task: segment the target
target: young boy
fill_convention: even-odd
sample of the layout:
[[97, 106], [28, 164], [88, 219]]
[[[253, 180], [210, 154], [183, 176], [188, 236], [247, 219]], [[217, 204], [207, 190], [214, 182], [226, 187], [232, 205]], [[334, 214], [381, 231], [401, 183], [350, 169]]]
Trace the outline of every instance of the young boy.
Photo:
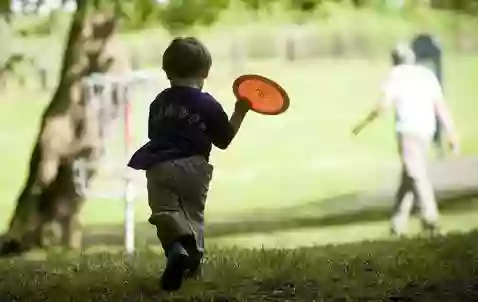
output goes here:
[[150, 105], [148, 128], [148, 137], [150, 141], [135, 152], [128, 164], [129, 167], [139, 170], [146, 170], [148, 198], [152, 214], [148, 221], [157, 227], [157, 234], [167, 257], [167, 264], [161, 279], [161, 285], [164, 290], [175, 291], [180, 289], [184, 275], [192, 276], [199, 271], [204, 251], [204, 213], [206, 197], [214, 168], [208, 163], [212, 145], [226, 150], [238, 131], [250, 107], [248, 100], [237, 100], [234, 112], [229, 120], [222, 107], [210, 94], [202, 92], [203, 84], [208, 75], [212, 62], [211, 55], [204, 45], [193, 37], [174, 39], [163, 54], [163, 68], [172, 86], [162, 91]]
[[450, 145], [454, 153], [459, 153], [459, 143], [452, 117], [444, 101], [441, 85], [433, 72], [422, 66], [415, 64], [415, 56], [412, 50], [404, 45], [398, 45], [392, 54], [392, 58], [394, 66], [390, 72], [383, 88], [382, 98], [375, 108], [352, 132], [356, 135], [367, 125], [390, 107], [394, 107], [396, 118], [396, 126], [395, 130], [398, 143], [400, 159], [402, 165], [401, 182], [397, 191], [395, 207], [391, 222], [392, 234], [401, 235], [405, 230], [414, 201], [420, 207], [422, 224], [425, 230], [436, 231], [438, 226], [439, 214], [431, 181], [428, 174], [426, 165], [428, 150], [436, 130], [436, 115], [448, 136]]

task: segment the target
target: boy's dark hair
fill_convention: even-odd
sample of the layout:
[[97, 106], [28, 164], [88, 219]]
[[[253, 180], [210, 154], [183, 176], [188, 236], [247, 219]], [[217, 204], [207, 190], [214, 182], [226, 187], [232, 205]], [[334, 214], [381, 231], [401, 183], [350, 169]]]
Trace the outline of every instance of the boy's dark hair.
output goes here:
[[163, 54], [163, 65], [162, 67], [169, 79], [174, 78], [203, 77], [207, 77], [210, 68], [212, 64], [212, 60], [211, 55], [207, 48], [197, 39], [193, 37], [187, 37], [183, 38], [179, 37], [172, 41]]

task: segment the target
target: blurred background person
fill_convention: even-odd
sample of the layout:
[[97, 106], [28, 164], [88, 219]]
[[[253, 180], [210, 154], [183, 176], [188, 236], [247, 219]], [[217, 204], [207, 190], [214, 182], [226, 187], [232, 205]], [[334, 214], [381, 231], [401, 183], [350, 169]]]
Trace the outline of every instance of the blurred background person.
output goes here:
[[435, 113], [448, 136], [451, 148], [457, 154], [459, 150], [459, 144], [452, 118], [445, 104], [441, 86], [435, 74], [427, 68], [417, 64], [413, 50], [404, 44], [398, 44], [392, 53], [393, 68], [388, 75], [382, 89], [382, 97], [376, 106], [358, 126], [353, 129], [353, 134], [357, 135], [363, 128], [389, 108], [394, 107], [396, 119], [395, 129], [402, 168], [400, 184], [396, 194], [396, 199], [391, 224], [392, 234], [399, 235], [405, 231], [414, 201], [420, 209], [423, 230], [436, 231], [438, 227], [439, 213], [431, 180], [427, 172], [427, 153], [436, 131]]

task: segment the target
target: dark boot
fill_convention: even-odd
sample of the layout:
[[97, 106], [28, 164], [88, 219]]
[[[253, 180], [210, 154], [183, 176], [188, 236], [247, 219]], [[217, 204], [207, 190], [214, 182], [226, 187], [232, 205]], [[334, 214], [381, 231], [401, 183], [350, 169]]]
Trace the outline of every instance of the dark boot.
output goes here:
[[203, 260], [203, 252], [199, 251], [198, 248], [195, 237], [187, 235], [189, 236], [184, 236], [179, 239], [182, 245], [187, 251], [189, 255], [189, 260], [187, 272], [185, 277], [188, 279], [196, 279], [200, 277], [202, 272], [201, 268]]
[[203, 253], [198, 253], [197, 252], [196, 257], [191, 257], [190, 259], [190, 263], [188, 271], [186, 273], [186, 278], [189, 279], [199, 279], [203, 276], [202, 275]]
[[189, 261], [189, 256], [186, 250], [179, 242], [174, 242], [167, 252], [167, 264], [162, 276], [161, 281], [161, 286], [163, 290], [168, 291], [175, 291], [179, 290], [182, 284], [183, 278], [185, 272], [188, 268], [190, 260]]

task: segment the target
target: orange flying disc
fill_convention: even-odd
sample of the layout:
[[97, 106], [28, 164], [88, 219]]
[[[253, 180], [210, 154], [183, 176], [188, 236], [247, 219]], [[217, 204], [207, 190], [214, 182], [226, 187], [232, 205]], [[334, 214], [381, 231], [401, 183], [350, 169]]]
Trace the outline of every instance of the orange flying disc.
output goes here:
[[285, 90], [278, 84], [272, 80], [265, 77], [253, 74], [239, 76], [233, 83], [233, 91], [237, 99], [247, 99], [251, 104], [251, 110], [258, 113], [268, 115], [276, 115], [285, 112], [289, 106], [289, 97]]

